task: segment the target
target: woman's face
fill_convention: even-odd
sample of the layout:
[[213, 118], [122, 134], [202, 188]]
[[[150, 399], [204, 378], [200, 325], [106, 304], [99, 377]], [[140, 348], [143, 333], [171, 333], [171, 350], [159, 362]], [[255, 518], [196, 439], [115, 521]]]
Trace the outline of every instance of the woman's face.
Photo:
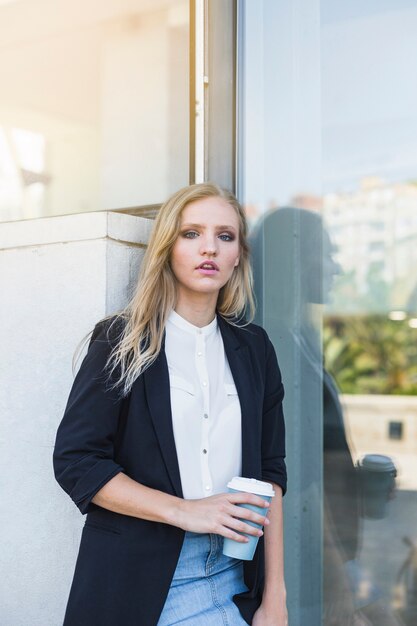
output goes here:
[[240, 247], [239, 240], [239, 218], [235, 209], [220, 197], [210, 197], [192, 202], [183, 209], [180, 219], [180, 231], [171, 253], [170, 265], [177, 281], [178, 298], [189, 297], [194, 297], [198, 294], [210, 294], [217, 299], [219, 291], [228, 281], [239, 262]]

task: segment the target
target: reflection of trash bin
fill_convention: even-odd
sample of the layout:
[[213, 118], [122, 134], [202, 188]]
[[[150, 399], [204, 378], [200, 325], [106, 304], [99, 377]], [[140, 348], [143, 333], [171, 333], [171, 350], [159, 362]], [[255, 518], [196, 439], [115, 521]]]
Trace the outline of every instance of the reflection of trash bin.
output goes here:
[[368, 454], [362, 458], [358, 464], [359, 479], [362, 497], [363, 509], [363, 516], [370, 519], [382, 519], [386, 514], [386, 505], [390, 498], [395, 487], [395, 480], [397, 473], [396, 467], [392, 459], [388, 456], [377, 454]]

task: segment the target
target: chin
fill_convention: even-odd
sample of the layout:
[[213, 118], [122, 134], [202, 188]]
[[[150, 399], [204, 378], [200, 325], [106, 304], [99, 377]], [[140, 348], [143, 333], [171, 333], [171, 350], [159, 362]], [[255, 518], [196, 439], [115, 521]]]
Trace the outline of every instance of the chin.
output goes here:
[[210, 289], [210, 287], [193, 290], [197, 293], [203, 293], [208, 294], [219, 293], [221, 288], [221, 287], [214, 286], [212, 287]]

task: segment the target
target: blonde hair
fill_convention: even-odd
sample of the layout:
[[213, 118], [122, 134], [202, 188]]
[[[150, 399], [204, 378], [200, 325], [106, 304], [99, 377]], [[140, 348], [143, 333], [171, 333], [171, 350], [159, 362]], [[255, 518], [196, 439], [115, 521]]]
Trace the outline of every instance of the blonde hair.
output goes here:
[[[220, 197], [236, 210], [239, 220], [239, 236], [240, 252], [239, 263], [228, 282], [220, 290], [217, 303], [217, 313], [231, 324], [243, 326], [253, 320], [255, 309], [252, 273], [249, 257], [249, 248], [247, 240], [247, 223], [244, 211], [233, 194], [213, 183], [208, 182], [188, 186], [173, 194], [162, 206], [158, 213], [146, 253], [142, 262], [134, 294], [127, 306], [113, 318], [112, 325], [122, 318], [123, 322], [123, 329], [107, 361], [106, 368], [111, 376], [117, 368], [119, 376], [114, 386], [122, 386], [122, 394], [127, 395], [137, 377], [155, 361], [161, 349], [165, 325], [168, 317], [176, 302], [176, 280], [170, 265], [171, 252], [180, 230], [180, 218], [185, 207], [192, 202], [210, 197]], [[241, 322], [246, 313], [247, 321]]]

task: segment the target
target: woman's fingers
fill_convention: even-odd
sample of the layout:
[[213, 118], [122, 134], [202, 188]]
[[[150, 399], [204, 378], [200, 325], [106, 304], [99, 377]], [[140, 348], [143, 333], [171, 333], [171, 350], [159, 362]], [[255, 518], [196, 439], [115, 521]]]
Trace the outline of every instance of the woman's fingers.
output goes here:
[[263, 531], [259, 527], [255, 527], [245, 523], [231, 516], [225, 516], [223, 519], [221, 524], [217, 530], [217, 533], [225, 537], [233, 539], [240, 542], [247, 542], [248, 540], [247, 536], [250, 535], [255, 537], [259, 537], [263, 535]]
[[[247, 538], [240, 533], [257, 537], [261, 536], [263, 533], [260, 527], [270, 522], [266, 517], [268, 510], [268, 503], [263, 499], [253, 494], [239, 492], [241, 493], [228, 493], [197, 500], [184, 501], [186, 515], [179, 527], [195, 532], [213, 532], [240, 542], [246, 542]], [[261, 514], [238, 504], [249, 504], [263, 509]], [[247, 522], [258, 524], [258, 526], [253, 526]]]
[[269, 502], [262, 498], [253, 494], [242, 492], [237, 493], [229, 493], [225, 495], [229, 501], [235, 504], [248, 504], [262, 508], [269, 509]]
[[230, 516], [237, 517], [241, 519], [250, 521], [260, 525], [268, 525], [269, 521], [266, 516], [267, 512], [266, 510], [264, 514], [260, 514], [253, 511], [242, 506], [233, 505], [229, 510]]
[[[239, 532], [258, 537], [263, 535], [262, 526], [269, 524], [269, 520], [263, 515], [261, 515], [245, 508], [232, 505], [225, 510], [225, 515], [222, 519], [223, 525]], [[247, 523], [250, 522], [257, 524], [257, 526]]]
[[238, 533], [234, 531], [227, 527], [224, 527], [217, 533], [225, 538], [231, 539], [240, 543], [247, 543], [249, 540], [246, 536]]
[[252, 526], [232, 517], [227, 522], [228, 527], [232, 528], [232, 529], [245, 534], [254, 536], [259, 537], [263, 535], [262, 529], [258, 527]]

